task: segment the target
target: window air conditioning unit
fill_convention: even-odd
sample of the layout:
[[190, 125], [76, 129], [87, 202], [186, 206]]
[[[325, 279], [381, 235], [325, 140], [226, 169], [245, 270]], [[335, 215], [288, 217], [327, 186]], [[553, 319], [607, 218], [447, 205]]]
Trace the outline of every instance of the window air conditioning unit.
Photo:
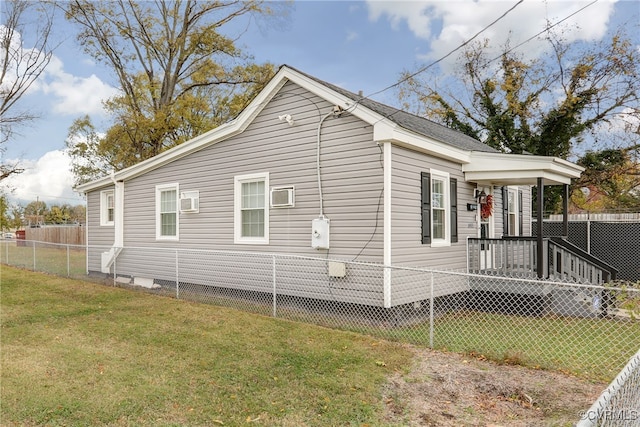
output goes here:
[[272, 208], [277, 208], [294, 207], [294, 186], [288, 186], [286, 187], [275, 187], [271, 189], [270, 196], [270, 203]]
[[199, 212], [199, 191], [190, 191], [188, 192], [184, 192], [180, 194], [180, 212], [183, 213], [192, 212], [196, 213]]

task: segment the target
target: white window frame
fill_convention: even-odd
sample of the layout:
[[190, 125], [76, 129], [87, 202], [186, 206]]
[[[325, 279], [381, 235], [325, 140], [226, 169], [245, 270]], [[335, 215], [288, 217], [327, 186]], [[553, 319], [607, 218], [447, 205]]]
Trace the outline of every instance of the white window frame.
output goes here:
[[[237, 176], [234, 177], [234, 244], [269, 244], [269, 211], [270, 209], [269, 176], [268, 172], [257, 173]], [[242, 184], [247, 183], [264, 181], [264, 199], [263, 203], [264, 215], [264, 235], [261, 237], [248, 237], [242, 235]]]
[[[179, 195], [180, 197], [179, 186], [176, 182], [171, 184], [165, 184], [156, 186], [156, 226], [156, 240], [161, 241], [179, 241], [179, 219], [180, 215], [179, 210]], [[175, 236], [169, 235], [162, 235], [161, 208], [161, 193], [165, 191], [175, 191], [176, 195], [176, 204], [175, 208], [176, 222], [176, 231]]]
[[[105, 190], [100, 193], [100, 226], [114, 226], [115, 222], [115, 190]], [[109, 210], [113, 211], [112, 212], [112, 219], [109, 219]], [[113, 204], [111, 208], [109, 206], [109, 200], [110, 198]]]
[[[430, 169], [430, 177], [431, 213], [430, 225], [431, 229], [431, 247], [444, 247], [451, 246], [451, 217], [450, 194], [450, 173], [432, 169]], [[434, 216], [433, 186], [435, 181], [442, 181], [444, 186], [443, 191], [443, 206], [444, 216], [444, 238], [435, 238], [434, 227], [435, 223]]]
[[[510, 236], [520, 236], [520, 230], [519, 221], [521, 208], [519, 205], [519, 187], [515, 186], [508, 186], [507, 193], [508, 200], [507, 201], [507, 208], [508, 212], [507, 219], [509, 222], [507, 226], [508, 231]], [[512, 215], [514, 216], [513, 228], [512, 230], [511, 223]], [[513, 204], [510, 203], [511, 198], [513, 198]]]

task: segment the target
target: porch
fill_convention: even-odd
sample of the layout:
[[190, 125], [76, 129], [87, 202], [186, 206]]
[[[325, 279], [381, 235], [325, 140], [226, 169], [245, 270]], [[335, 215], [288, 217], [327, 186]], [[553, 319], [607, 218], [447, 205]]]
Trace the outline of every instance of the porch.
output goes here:
[[[562, 237], [509, 237], [505, 236], [501, 238], [469, 238], [467, 242], [468, 273], [472, 273], [503, 277], [534, 278], [549, 280], [568, 281], [578, 283], [599, 285], [615, 279], [617, 273], [616, 269], [572, 244]], [[537, 262], [541, 257], [542, 263]]]

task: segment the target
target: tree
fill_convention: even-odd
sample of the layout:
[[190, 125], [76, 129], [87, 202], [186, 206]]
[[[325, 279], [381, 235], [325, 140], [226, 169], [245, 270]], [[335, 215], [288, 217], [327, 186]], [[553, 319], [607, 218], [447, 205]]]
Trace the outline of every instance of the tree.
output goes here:
[[13, 205], [9, 203], [9, 200], [6, 194], [0, 192], [0, 231], [11, 230], [17, 229], [21, 227], [22, 223], [23, 209], [18, 205]]
[[[75, 123], [70, 134], [77, 136], [77, 131], [93, 136], [86, 141], [68, 139], [67, 145], [72, 156], [77, 183], [85, 182], [112, 169], [119, 170], [151, 157], [227, 121], [238, 113], [252, 99], [245, 96], [260, 89], [275, 74], [272, 64], [256, 65], [235, 45], [235, 40], [220, 33], [225, 26], [245, 15], [268, 16], [275, 13], [272, 7], [281, 5], [256, 0], [246, 1], [234, 0], [211, 2], [184, 0], [145, 2], [73, 0], [66, 5], [66, 17], [81, 29], [78, 39], [86, 52], [109, 67], [117, 79], [121, 94], [107, 101], [105, 105], [115, 121], [104, 135], [98, 135], [89, 120]], [[89, 172], [84, 169], [86, 162], [94, 166]]]
[[[9, 141], [16, 131], [16, 127], [24, 125], [37, 118], [32, 111], [18, 110], [18, 102], [27, 91], [43, 72], [50, 61], [55, 47], [50, 46], [50, 39], [53, 22], [53, 7], [45, 1], [17, 0], [3, 1], [2, 10], [4, 24], [0, 24], [0, 154], [6, 150], [5, 144]], [[0, 181], [11, 175], [20, 173], [24, 170], [16, 163], [1, 161], [0, 166]], [[35, 36], [33, 48], [25, 48], [23, 44], [22, 35], [27, 31]]]
[[24, 216], [27, 223], [32, 224], [40, 224], [44, 222], [44, 218], [48, 211], [46, 203], [42, 201], [35, 201], [28, 203], [24, 210]]
[[577, 189], [572, 193], [572, 202], [580, 209], [590, 211], [626, 210], [635, 211], [640, 211], [640, 163], [636, 146], [625, 149], [607, 149], [599, 151], [589, 151], [579, 159], [577, 163], [586, 169], [576, 184]]
[[[620, 31], [606, 42], [593, 44], [586, 47], [577, 44], [568, 45], [555, 36], [548, 36], [551, 56], [535, 60], [526, 60], [505, 46], [497, 64], [490, 59], [486, 43], [471, 45], [463, 54], [458, 74], [453, 77], [452, 88], [463, 88], [459, 91], [439, 89], [440, 82], [432, 76], [409, 77], [401, 87], [400, 98], [407, 105], [413, 105], [417, 112], [484, 142], [501, 151], [567, 158], [576, 151], [588, 136], [595, 144], [603, 137], [599, 132], [601, 126], [623, 112], [636, 118], [640, 117], [639, 101], [640, 89], [640, 54], [637, 47]], [[548, 190], [545, 194], [545, 210], [555, 210], [559, 197]]]

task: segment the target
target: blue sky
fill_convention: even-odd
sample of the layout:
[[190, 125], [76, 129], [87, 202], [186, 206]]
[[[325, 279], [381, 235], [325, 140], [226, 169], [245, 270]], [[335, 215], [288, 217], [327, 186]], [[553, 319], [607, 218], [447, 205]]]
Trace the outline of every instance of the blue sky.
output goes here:
[[[394, 84], [403, 70], [413, 70], [443, 56], [486, 26], [516, 4], [517, 0], [377, 1], [299, 1], [294, 3], [289, 17], [281, 22], [252, 22], [238, 43], [259, 62], [269, 61], [277, 65], [287, 64], [322, 79], [356, 92], [361, 90], [368, 95]], [[46, 72], [21, 101], [23, 107], [39, 113], [40, 117], [6, 145], [5, 160], [20, 159], [26, 171], [9, 182], [13, 190], [12, 199], [25, 204], [38, 198], [50, 204], [84, 204], [83, 198], [73, 192], [68, 159], [63, 152], [68, 129], [75, 118], [88, 113], [96, 123], [107, 123], [108, 119], [101, 109], [101, 101], [114, 94], [116, 81], [110, 73], [81, 52], [73, 36], [74, 28], [61, 20], [56, 27], [56, 38], [62, 42]], [[514, 42], [527, 39], [542, 30], [547, 20], [555, 22], [590, 4], [590, 1], [525, 0], [503, 19], [480, 36], [488, 38], [496, 50], [510, 33]], [[566, 22], [568, 39], [595, 43], [620, 23], [637, 22], [640, 18], [640, 2], [633, 0], [599, 0]], [[520, 48], [524, 54], [531, 56], [540, 55], [543, 44], [533, 41]], [[375, 95], [375, 99], [393, 105], [397, 103], [395, 90], [389, 90]], [[29, 48], [29, 34], [23, 34], [24, 47]], [[446, 73], [455, 56], [442, 66]]]

